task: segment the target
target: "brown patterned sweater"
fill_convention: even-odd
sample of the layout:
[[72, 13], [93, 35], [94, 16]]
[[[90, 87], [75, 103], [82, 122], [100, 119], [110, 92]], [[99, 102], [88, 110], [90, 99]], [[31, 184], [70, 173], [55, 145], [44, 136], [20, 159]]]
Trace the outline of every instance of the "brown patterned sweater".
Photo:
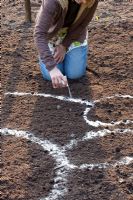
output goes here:
[[[50, 39], [51, 39], [56, 35], [57, 35], [58, 31], [63, 27], [68, 8], [68, 0], [42, 0], [42, 4], [37, 16], [34, 31], [34, 37], [35, 43], [39, 53], [39, 55], [41, 59], [46, 66], [49, 71], [53, 69], [57, 64], [55, 61], [51, 52], [48, 45]], [[62, 44], [67, 48], [72, 44], [70, 43], [77, 41], [82, 42], [85, 40], [87, 31], [87, 27], [90, 21], [91, 21], [96, 9], [98, 4], [98, 0], [89, 0], [87, 4], [83, 4], [81, 5], [77, 16], [75, 20], [72, 25], [68, 27], [68, 31], [66, 36], [63, 41]]]

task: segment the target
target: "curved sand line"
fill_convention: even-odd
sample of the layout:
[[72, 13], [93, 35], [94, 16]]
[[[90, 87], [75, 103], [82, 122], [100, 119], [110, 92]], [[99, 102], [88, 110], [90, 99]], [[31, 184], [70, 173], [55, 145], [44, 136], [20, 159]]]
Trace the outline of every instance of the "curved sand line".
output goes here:
[[113, 127], [114, 126], [122, 124], [120, 123], [128, 124], [133, 123], [133, 121], [132, 120], [128, 120], [125, 122], [124, 122], [121, 120], [116, 122], [112, 121], [111, 123], [105, 123], [97, 120], [97, 121], [88, 120], [87, 116], [91, 108], [95, 106], [96, 103], [102, 101], [104, 99], [121, 98], [133, 98], [133, 96], [127, 95], [122, 95], [116, 94], [113, 96], [108, 97], [104, 97], [98, 100], [92, 101], [83, 100], [79, 98], [71, 98], [63, 96], [51, 95], [52, 94], [38, 93], [31, 93], [15, 92], [8, 92], [6, 93], [5, 94], [5, 95], [22, 96], [38, 96], [48, 98], [53, 98], [63, 101], [77, 103], [86, 105], [87, 107], [84, 112], [83, 117], [86, 123], [91, 126], [96, 127], [101, 127], [101, 126], [105, 127], [109, 126]]

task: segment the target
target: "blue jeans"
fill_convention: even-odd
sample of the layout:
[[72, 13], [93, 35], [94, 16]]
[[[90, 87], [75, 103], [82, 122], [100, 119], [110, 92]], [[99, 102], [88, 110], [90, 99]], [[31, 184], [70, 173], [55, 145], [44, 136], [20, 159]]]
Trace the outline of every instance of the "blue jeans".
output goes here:
[[[63, 75], [67, 76], [67, 78], [72, 79], [76, 79], [80, 78], [85, 75], [87, 63], [87, 50], [88, 50], [87, 46], [82, 46], [75, 48], [70, 51], [67, 53], [66, 54], [64, 59], [62, 63], [60, 63], [57, 65], [58, 69], [62, 72]], [[49, 72], [46, 68], [45, 64], [39, 58], [39, 63], [41, 71], [42, 74], [44, 79], [48, 80], [52, 80], [51, 79]]]

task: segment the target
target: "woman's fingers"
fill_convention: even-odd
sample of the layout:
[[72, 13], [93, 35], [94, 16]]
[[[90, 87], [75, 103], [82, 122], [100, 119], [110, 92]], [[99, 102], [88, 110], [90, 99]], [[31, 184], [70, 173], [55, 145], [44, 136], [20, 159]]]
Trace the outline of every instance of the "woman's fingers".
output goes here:
[[52, 81], [53, 88], [56, 88], [56, 81], [54, 77], [53, 76]]
[[67, 87], [67, 83], [68, 85], [67, 80], [65, 76], [61, 76], [59, 77], [54, 77], [52, 80], [53, 89], [54, 88], [58, 88]]
[[54, 58], [57, 64], [58, 64], [60, 60], [60, 56], [57, 56]]
[[64, 59], [65, 54], [58, 48], [57, 47], [54, 53], [54, 58], [57, 63], [57, 64], [63, 61]]
[[68, 85], [67, 77], [65, 76], [63, 76], [62, 79], [64, 86], [67, 87]]
[[68, 83], [67, 82], [67, 78], [64, 76], [63, 75], [60, 70], [56, 67], [54, 68], [50, 71], [49, 71], [52, 82], [53, 88], [55, 88], [66, 87]]
[[62, 78], [60, 77], [58, 77], [59, 88], [65, 87], [64, 86], [62, 82]]
[[64, 60], [64, 57], [62, 55], [56, 54], [55, 54], [54, 58], [57, 63], [58, 64]]
[[63, 62], [64, 58], [62, 57], [60, 57], [57, 62], [58, 65], [60, 63]]
[[64, 58], [64, 56], [62, 56], [60, 60], [60, 62], [63, 62]]
[[58, 77], [54, 77], [52, 80], [52, 82], [53, 88], [57, 88], [62, 87], [61, 82], [61, 81]]
[[59, 56], [58, 52], [55, 52], [54, 57], [55, 60], [57, 60]]
[[54, 58], [55, 60], [59, 59], [60, 55], [59, 51], [56, 51], [54, 54]]

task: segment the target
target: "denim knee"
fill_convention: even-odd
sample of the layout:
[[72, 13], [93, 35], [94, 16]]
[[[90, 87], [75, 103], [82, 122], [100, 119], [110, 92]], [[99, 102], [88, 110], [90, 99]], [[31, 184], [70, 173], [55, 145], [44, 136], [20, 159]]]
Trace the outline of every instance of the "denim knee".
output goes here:
[[49, 73], [47, 69], [46, 68], [45, 64], [40, 60], [39, 59], [39, 64], [42, 75], [45, 80], [51, 81], [51, 78]]
[[87, 46], [80, 46], [82, 47], [78, 47], [68, 52], [65, 58], [65, 72], [66, 76], [70, 79], [78, 79], [84, 76], [86, 72], [87, 60]]
[[[51, 81], [51, 78], [49, 72], [46, 67], [45, 65], [39, 57], [39, 61], [40, 69], [44, 79], [47, 80]], [[57, 66], [58, 68], [62, 73], [63, 75], [64, 73], [63, 63], [59, 63]]]
[[83, 73], [76, 73], [78, 74], [72, 73], [67, 73], [66, 75], [68, 79], [78, 79], [83, 77], [84, 75], [85, 77], [85, 72]]

